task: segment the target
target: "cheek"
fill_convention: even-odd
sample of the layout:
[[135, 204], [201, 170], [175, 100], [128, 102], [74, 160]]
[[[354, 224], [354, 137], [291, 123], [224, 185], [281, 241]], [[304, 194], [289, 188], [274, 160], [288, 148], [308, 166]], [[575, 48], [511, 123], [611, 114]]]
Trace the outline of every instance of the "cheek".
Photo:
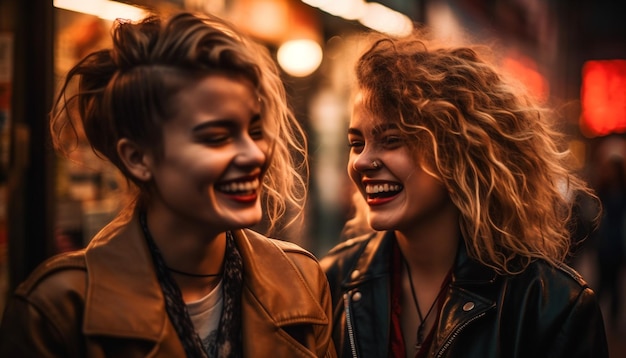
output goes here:
[[357, 171], [354, 168], [354, 160], [351, 155], [348, 161], [346, 169], [347, 171], [347, 173], [351, 180], [356, 183], [359, 179], [359, 175]]
[[256, 142], [259, 150], [263, 153], [266, 158], [269, 158], [271, 149], [273, 147], [269, 140], [265, 139]]
[[210, 150], [200, 147], [194, 147], [182, 152], [175, 156], [170, 157], [167, 163], [170, 170], [183, 178], [187, 177], [187, 180], [198, 181], [215, 181], [225, 170], [232, 158], [231, 154], [223, 152]]
[[437, 207], [443, 203], [449, 202], [449, 196], [448, 192], [444, 186], [440, 181], [433, 178], [424, 174], [426, 176], [423, 181], [421, 185], [416, 186], [416, 191], [415, 195], [420, 196], [423, 203], [428, 207], [430, 206]]

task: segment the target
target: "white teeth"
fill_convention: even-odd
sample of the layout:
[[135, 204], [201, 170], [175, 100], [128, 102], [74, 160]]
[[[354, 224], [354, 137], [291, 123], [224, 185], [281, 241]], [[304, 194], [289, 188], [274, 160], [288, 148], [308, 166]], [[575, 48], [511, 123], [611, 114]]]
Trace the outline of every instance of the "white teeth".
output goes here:
[[370, 194], [374, 194], [384, 192], [395, 192], [400, 190], [401, 186], [397, 184], [393, 184], [385, 183], [386, 184], [366, 185], [366, 188], [365, 186], [366, 193]]
[[219, 190], [226, 192], [244, 192], [256, 190], [259, 186], [259, 181], [260, 180], [256, 179], [252, 181], [242, 182], [232, 182], [228, 184], [220, 185]]

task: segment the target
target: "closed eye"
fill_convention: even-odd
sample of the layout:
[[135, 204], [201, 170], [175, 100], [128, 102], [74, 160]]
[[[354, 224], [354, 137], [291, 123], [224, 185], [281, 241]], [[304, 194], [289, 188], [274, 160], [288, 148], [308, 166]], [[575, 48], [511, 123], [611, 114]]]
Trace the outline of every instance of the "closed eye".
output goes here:
[[249, 133], [250, 137], [256, 140], [259, 140], [264, 138], [264, 129], [262, 125], [261, 117], [258, 113], [251, 118]]
[[259, 128], [251, 128], [251, 130], [249, 132], [250, 137], [256, 140], [259, 140], [264, 138], [264, 132], [262, 127], [260, 126], [257, 127]]
[[357, 152], [361, 151], [365, 144], [364, 141], [360, 140], [350, 139], [348, 141], [348, 147], [353, 151]]
[[212, 128], [212, 130], [206, 131], [202, 133], [197, 133], [196, 139], [197, 137], [198, 142], [213, 146], [218, 145], [222, 145], [227, 143], [231, 141], [232, 137], [231, 133], [226, 129], [221, 129], [217, 130]]
[[394, 148], [398, 146], [403, 144], [403, 138], [399, 136], [385, 136], [381, 141], [384, 147], [389, 148]]

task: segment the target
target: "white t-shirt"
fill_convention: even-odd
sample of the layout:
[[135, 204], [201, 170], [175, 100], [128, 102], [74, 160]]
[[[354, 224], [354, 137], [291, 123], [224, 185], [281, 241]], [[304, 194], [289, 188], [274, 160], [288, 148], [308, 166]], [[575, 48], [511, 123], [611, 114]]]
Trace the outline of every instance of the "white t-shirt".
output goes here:
[[210, 352], [215, 345], [216, 338], [223, 305], [222, 284], [222, 280], [220, 280], [216, 287], [207, 295], [199, 300], [187, 303], [187, 308], [195, 329], [202, 341], [206, 349]]

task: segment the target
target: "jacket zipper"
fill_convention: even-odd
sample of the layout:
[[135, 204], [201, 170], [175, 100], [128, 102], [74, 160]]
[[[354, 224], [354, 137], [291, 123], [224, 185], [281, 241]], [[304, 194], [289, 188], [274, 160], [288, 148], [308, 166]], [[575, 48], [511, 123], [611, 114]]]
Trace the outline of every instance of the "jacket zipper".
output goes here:
[[345, 292], [344, 297], [344, 306], [346, 318], [346, 323], [348, 332], [348, 336], [350, 344], [352, 355], [353, 358], [358, 358], [356, 349], [356, 345], [352, 323], [352, 320], [350, 306], [350, 294]]
[[443, 357], [444, 352], [445, 352], [452, 343], [453, 341], [463, 329], [473, 321], [482, 317], [487, 313], [484, 312], [470, 319], [462, 325], [457, 328], [454, 332], [450, 339], [449, 338], [439, 351], [436, 357], [439, 358]]

